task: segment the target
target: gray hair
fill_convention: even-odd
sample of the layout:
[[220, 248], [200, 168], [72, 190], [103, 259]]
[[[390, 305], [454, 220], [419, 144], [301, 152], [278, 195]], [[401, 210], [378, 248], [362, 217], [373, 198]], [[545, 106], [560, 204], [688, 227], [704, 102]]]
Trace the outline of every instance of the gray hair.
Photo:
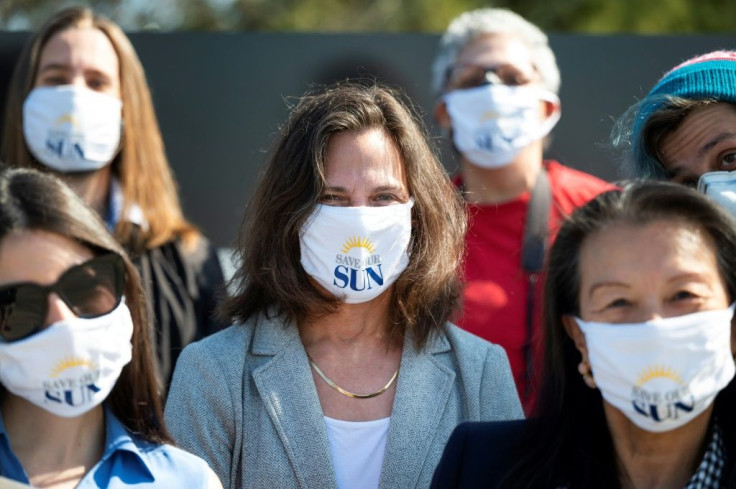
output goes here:
[[473, 41], [482, 36], [492, 34], [509, 34], [521, 40], [528, 45], [531, 52], [533, 64], [541, 77], [543, 86], [554, 93], [558, 93], [560, 85], [560, 75], [554, 54], [549, 46], [547, 36], [536, 26], [510, 10], [497, 8], [484, 8], [466, 12], [457, 17], [451, 22], [441, 40], [439, 52], [434, 62], [432, 72], [432, 87], [437, 95], [441, 95], [445, 89], [446, 75], [447, 71], [455, 62], [460, 51]]

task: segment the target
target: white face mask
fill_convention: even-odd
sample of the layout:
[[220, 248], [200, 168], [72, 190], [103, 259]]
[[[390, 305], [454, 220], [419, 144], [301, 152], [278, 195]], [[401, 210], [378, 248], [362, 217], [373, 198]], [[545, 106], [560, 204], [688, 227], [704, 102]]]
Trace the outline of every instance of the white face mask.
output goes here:
[[9, 343], [0, 342], [0, 382], [10, 392], [58, 416], [65, 417], [75, 417], [85, 413], [101, 403], [108, 395], [117, 381], [123, 367], [131, 361], [133, 324], [129, 309], [122, 301], [119, 306], [109, 314], [91, 319], [75, 318], [58, 322], [27, 338]]
[[452, 125], [454, 144], [467, 160], [481, 168], [498, 168], [510, 164], [520, 151], [531, 143], [546, 136], [560, 119], [560, 110], [556, 111], [544, 121], [540, 121], [540, 101], [545, 100], [555, 104], [559, 108], [559, 99], [556, 94], [537, 87], [515, 86], [488, 84], [479, 87], [452, 91], [444, 96], [445, 101]]
[[319, 205], [308, 219], [300, 234], [301, 263], [305, 271], [323, 287], [336, 296], [344, 298], [345, 302], [350, 304], [370, 301], [388, 289], [409, 264], [408, 248], [411, 236], [411, 209], [414, 203], [411, 198], [408, 203], [376, 207], [343, 207]]
[[704, 173], [700, 176], [697, 187], [697, 191], [706, 195], [713, 200], [718, 203], [730, 213], [736, 217], [736, 171], [714, 171]]
[[37, 87], [30, 92], [23, 105], [23, 129], [26, 142], [31, 153], [42, 163], [50, 168], [63, 173], [98, 170], [111, 162], [118, 151], [121, 137], [122, 101], [114, 97], [84, 88], [68, 85], [51, 87]]
[[704, 311], [681, 316], [631, 324], [611, 324], [576, 320], [585, 336], [589, 359], [595, 381], [605, 400], [626, 415], [629, 420], [641, 429], [652, 432], [664, 432], [683, 426], [703, 412], [711, 405], [716, 396], [733, 378], [735, 370], [731, 349], [731, 319], [735, 310], [733, 304], [729, 309]]

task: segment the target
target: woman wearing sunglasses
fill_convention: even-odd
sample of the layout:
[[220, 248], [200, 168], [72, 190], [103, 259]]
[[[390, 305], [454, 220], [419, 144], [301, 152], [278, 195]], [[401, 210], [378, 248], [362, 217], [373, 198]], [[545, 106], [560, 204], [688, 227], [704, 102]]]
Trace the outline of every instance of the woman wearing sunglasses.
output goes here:
[[76, 194], [57, 179], [31, 170], [13, 170], [0, 173], [0, 386], [0, 476], [40, 487], [66, 488], [71, 487], [222, 487], [204, 460], [166, 444], [172, 442], [163, 422], [145, 323], [145, 308], [137, 272], [97, 215]]
[[130, 41], [117, 25], [85, 8], [73, 7], [56, 12], [29, 40], [19, 58], [9, 88], [3, 138], [2, 159], [9, 166], [31, 168], [51, 172], [63, 180], [97, 211], [139, 268], [146, 294], [149, 299], [148, 320], [157, 330], [151, 338], [162, 388], [166, 389], [179, 354], [183, 347], [226, 326], [212, 317], [223, 283], [223, 276], [215, 250], [183, 215], [176, 189], [175, 179], [167, 160], [151, 96], [143, 68]]

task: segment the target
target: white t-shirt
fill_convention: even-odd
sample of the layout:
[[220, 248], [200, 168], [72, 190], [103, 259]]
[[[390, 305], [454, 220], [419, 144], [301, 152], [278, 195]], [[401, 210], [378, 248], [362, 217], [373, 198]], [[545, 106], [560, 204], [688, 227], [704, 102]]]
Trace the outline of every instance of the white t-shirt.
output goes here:
[[355, 422], [333, 419], [324, 415], [333, 464], [336, 475], [338, 489], [374, 489], [378, 488], [388, 432], [390, 417], [376, 420]]

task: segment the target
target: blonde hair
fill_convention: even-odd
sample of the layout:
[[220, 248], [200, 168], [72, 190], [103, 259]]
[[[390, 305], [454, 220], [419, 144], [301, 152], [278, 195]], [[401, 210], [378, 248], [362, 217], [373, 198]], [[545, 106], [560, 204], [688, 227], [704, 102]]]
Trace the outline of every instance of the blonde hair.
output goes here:
[[200, 234], [183, 216], [173, 175], [167, 161], [161, 135], [143, 68], [128, 38], [116, 24], [95, 14], [88, 8], [75, 7], [62, 10], [49, 19], [32, 37], [26, 45], [15, 68], [9, 89], [3, 143], [3, 160], [11, 166], [48, 170], [33, 158], [27, 147], [22, 129], [22, 106], [34, 84], [42, 51], [47, 41], [58, 32], [71, 28], [94, 28], [100, 30], [110, 41], [119, 59], [121, 96], [123, 108], [124, 131], [120, 151], [112, 163], [112, 171], [120, 181], [123, 197], [123, 216], [133, 204], [140, 207], [147, 225], [136, 242], [134, 238], [134, 225], [121, 218], [117, 225], [115, 235], [122, 243], [138, 245], [148, 249], [157, 247], [175, 238], [182, 238], [186, 244], [192, 246]]

